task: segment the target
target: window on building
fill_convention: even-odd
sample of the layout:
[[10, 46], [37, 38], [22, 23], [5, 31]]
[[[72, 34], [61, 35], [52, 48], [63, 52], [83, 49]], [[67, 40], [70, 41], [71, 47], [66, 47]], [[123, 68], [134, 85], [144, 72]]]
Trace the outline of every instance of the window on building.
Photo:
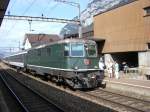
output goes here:
[[47, 56], [51, 56], [51, 48], [47, 48]]
[[150, 6], [148, 7], [146, 7], [144, 8], [146, 15], [150, 15]]
[[148, 43], [148, 49], [150, 49], [150, 43]]

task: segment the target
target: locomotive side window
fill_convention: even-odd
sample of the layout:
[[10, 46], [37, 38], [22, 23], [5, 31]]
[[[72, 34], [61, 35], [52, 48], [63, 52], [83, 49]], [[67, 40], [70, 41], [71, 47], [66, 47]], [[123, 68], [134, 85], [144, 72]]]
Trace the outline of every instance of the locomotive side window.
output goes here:
[[64, 56], [69, 56], [69, 44], [65, 44], [64, 47]]
[[41, 49], [38, 49], [37, 54], [39, 56], [41, 56]]
[[87, 53], [89, 57], [96, 57], [97, 55], [96, 49], [96, 45], [91, 45], [89, 44], [85, 46], [86, 48]]
[[47, 56], [51, 56], [51, 48], [47, 48]]
[[71, 56], [76, 56], [83, 57], [84, 53], [84, 45], [81, 43], [72, 43], [71, 46]]

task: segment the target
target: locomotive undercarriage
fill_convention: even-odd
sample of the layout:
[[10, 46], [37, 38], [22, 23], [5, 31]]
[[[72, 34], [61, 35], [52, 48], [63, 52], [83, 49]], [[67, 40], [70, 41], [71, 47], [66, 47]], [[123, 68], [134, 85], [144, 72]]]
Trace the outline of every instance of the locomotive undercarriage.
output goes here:
[[[46, 76], [48, 76], [50, 80], [54, 81], [59, 84], [64, 84], [69, 86], [74, 89], [79, 89], [94, 88], [98, 87], [98, 86], [101, 82], [102, 81], [98, 78], [100, 78], [98, 73], [100, 72], [89, 72], [91, 73], [87, 72], [66, 72], [68, 71], [64, 72], [58, 71], [60, 73], [59, 75], [57, 74], [58, 75], [50, 74]], [[64, 74], [61, 74], [62, 72]], [[70, 77], [67, 77], [68, 76]]]
[[97, 71], [92, 72], [94, 71], [90, 72], [92, 71], [87, 71], [85, 72], [75, 72], [69, 73], [71, 72], [66, 72], [66, 74], [73, 74], [72, 77], [67, 78], [67, 76], [65, 79], [66, 83], [70, 86], [75, 89], [86, 88], [93, 88], [97, 87], [100, 82], [99, 78], [98, 80], [99, 76], [99, 72]]
[[44, 69], [35, 67], [25, 68], [19, 68], [15, 66], [14, 69], [15, 67], [18, 71], [21, 70], [25, 72], [28, 72], [35, 76], [40, 75], [42, 75], [44, 79], [45, 78], [46, 78], [55, 82], [59, 85], [60, 84], [64, 84], [69, 86], [74, 89], [78, 89], [95, 88], [102, 84], [101, 83], [103, 76], [100, 75], [99, 71], [88, 71], [88, 70], [83, 72], [73, 71], [56, 70], [50, 69]]
[[81, 72], [77, 71], [72, 71], [56, 70], [44, 68], [30, 67], [29, 69], [33, 71], [34, 71], [34, 73], [42, 75], [50, 80], [51, 80], [57, 83], [58, 84], [64, 84], [69, 86], [74, 89], [92, 88], [98, 87], [101, 83], [102, 79], [100, 78], [102, 78], [98, 70], [94, 71], [87, 71], [89, 70]]

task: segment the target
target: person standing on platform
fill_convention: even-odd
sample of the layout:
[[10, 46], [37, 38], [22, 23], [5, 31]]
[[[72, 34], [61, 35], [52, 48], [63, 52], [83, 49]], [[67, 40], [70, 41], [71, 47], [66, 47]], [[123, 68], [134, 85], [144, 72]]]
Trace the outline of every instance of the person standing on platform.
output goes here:
[[116, 79], [119, 79], [119, 64], [115, 61], [114, 65], [113, 69], [114, 67], [114, 74]]
[[128, 66], [126, 62], [123, 62], [122, 65], [122, 69], [125, 74], [127, 74], [127, 72]]
[[113, 64], [111, 60], [109, 60], [107, 64], [107, 69], [109, 76], [109, 78], [112, 78], [113, 76]]
[[100, 58], [99, 63], [100, 75], [104, 76], [104, 72], [105, 66], [102, 58]]

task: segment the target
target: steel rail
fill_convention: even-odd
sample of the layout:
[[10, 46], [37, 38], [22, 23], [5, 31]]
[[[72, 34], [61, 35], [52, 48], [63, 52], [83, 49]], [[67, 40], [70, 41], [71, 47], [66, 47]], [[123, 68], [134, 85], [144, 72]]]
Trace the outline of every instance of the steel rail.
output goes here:
[[150, 101], [148, 101], [140, 99], [133, 97], [121, 94], [112, 92], [113, 91], [109, 91], [99, 88], [99, 90], [105, 92], [115, 95], [122, 96], [128, 98], [135, 99], [135, 100], [143, 102], [148, 103], [150, 104]]
[[7, 71], [3, 71], [6, 72], [8, 75], [9, 73], [9, 76], [13, 78], [16, 82], [28, 89], [33, 93], [37, 95], [48, 103], [51, 104], [61, 111], [64, 112], [64, 110], [56, 105], [56, 104], [50, 101], [45, 97], [39, 93], [33, 90], [33, 89], [26, 85], [17, 80], [17, 79], [8, 72]]
[[0, 76], [2, 80], [8, 89], [17, 101], [23, 109], [25, 112], [29, 112], [29, 111], [26, 107], [22, 102], [20, 99], [10, 87], [9, 85], [4, 78], [0, 72]]
[[[109, 96], [110, 94], [111, 93], [112, 94], [112, 92], [106, 91], [101, 89], [100, 91], [106, 92], [102, 94], [106, 94], [106, 96], [105, 98], [101, 96], [98, 96], [96, 95], [99, 93], [94, 93], [94, 90], [92, 93], [88, 92], [84, 94], [88, 94], [86, 95], [91, 96], [97, 99], [101, 99], [105, 101], [110, 102], [113, 104], [118, 104], [116, 105], [124, 107], [128, 110], [133, 110], [137, 112], [149, 112], [147, 111], [133, 107], [127, 104], [123, 104], [123, 103], [111, 100], [111, 98], [108, 98], [107, 95]], [[124, 97], [125, 100], [125, 97], [130, 99], [131, 97], [133, 101], [134, 98], [137, 102], [138, 100], [138, 99], [132, 97], [124, 96], [126, 95], [121, 95], [116, 93], [116, 94], [114, 92], [113, 95], [115, 95], [117, 96], [113, 96], [117, 98], [118, 96], [119, 95], [119, 97]], [[143, 101], [144, 102], [149, 103], [149, 101], [144, 101], [140, 99], [139, 98], [139, 101]], [[108, 93], [110, 93], [108, 95], [107, 93]], [[98, 94], [100, 95], [100, 93]]]

